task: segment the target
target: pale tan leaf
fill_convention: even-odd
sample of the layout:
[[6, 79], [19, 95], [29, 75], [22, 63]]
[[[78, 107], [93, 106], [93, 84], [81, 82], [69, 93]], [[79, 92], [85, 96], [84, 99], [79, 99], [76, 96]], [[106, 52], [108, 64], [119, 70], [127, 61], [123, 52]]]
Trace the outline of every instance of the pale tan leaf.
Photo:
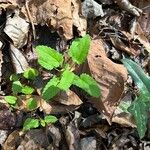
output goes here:
[[64, 92], [66, 91], [59, 92], [61, 93], [57, 95], [54, 99], [56, 101], [57, 101], [62, 104], [66, 105], [70, 106], [68, 105], [73, 105], [78, 106], [82, 104], [82, 101], [81, 100], [73, 91], [69, 90], [68, 91]]
[[16, 48], [21, 48], [26, 44], [27, 44], [28, 35], [29, 27], [29, 23], [28, 23], [23, 19], [19, 16], [19, 10], [15, 10], [15, 14], [12, 18], [10, 14], [7, 14], [8, 17], [7, 18], [6, 25], [4, 29], [4, 32], [12, 39], [13, 43]]
[[16, 73], [20, 73], [24, 72], [27, 68], [29, 68], [28, 62], [27, 61], [22, 52], [11, 44], [10, 47], [10, 53], [12, 60], [13, 65], [16, 71]]
[[81, 5], [81, 1], [79, 0], [72, 0], [72, 8], [73, 6], [72, 10], [73, 20], [73, 24], [76, 28], [77, 26], [77, 30], [79, 34], [79, 35], [84, 36], [86, 34], [87, 22], [85, 17], [84, 19], [83, 15], [82, 17], [80, 11]]

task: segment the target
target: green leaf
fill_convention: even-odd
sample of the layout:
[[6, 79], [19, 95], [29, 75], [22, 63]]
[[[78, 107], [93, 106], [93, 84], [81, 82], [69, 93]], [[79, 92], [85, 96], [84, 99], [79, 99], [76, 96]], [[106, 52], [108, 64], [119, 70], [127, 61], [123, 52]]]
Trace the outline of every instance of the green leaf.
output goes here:
[[37, 119], [27, 118], [24, 123], [23, 128], [23, 130], [30, 130], [30, 129], [39, 127], [39, 120]]
[[33, 110], [37, 108], [37, 103], [36, 99], [32, 98], [31, 98], [27, 100], [27, 107], [29, 110]]
[[141, 96], [137, 98], [128, 109], [128, 110], [134, 117], [136, 122], [137, 128], [140, 138], [143, 138], [147, 129], [148, 113], [150, 102], [149, 101], [149, 106], [148, 104], [143, 102], [142, 99], [142, 97]]
[[46, 85], [43, 90], [42, 95], [43, 99], [48, 100], [52, 98], [57, 95], [60, 90], [57, 86], [59, 82], [59, 80], [55, 75]]
[[42, 119], [40, 119], [40, 123], [42, 127], [45, 127], [46, 125], [45, 121]]
[[146, 75], [142, 69], [138, 64], [133, 61], [129, 59], [123, 59], [122, 61], [125, 66], [127, 69], [129, 73], [137, 85], [140, 91], [140, 93], [139, 97], [137, 97], [129, 108], [129, 112], [133, 114], [134, 117], [136, 122], [137, 128], [140, 138], [143, 138], [145, 134], [147, 127], [148, 113], [150, 106], [150, 77]]
[[49, 47], [45, 46], [38, 46], [36, 47], [36, 51], [37, 53], [39, 58], [38, 59], [38, 63], [43, 67], [48, 70], [53, 70], [51, 69], [56, 68], [60, 66], [63, 62], [63, 55], [59, 53], [55, 50]]
[[35, 90], [31, 87], [29, 86], [25, 86], [21, 88], [23, 89], [20, 91], [24, 94], [29, 95], [33, 93], [34, 91]]
[[121, 111], [128, 113], [129, 113], [128, 110], [128, 109], [131, 105], [131, 101], [121, 101], [118, 107], [122, 110]]
[[18, 75], [16, 74], [12, 74], [10, 77], [10, 81], [18, 81], [19, 79]]
[[65, 91], [69, 89], [72, 84], [74, 80], [75, 74], [72, 72], [68, 70], [65, 70], [62, 74], [59, 84], [57, 85], [58, 89], [59, 87], [60, 89]]
[[145, 93], [150, 92], [150, 77], [147, 76], [144, 72], [140, 66], [133, 61], [129, 59], [126, 58], [122, 60], [123, 63], [127, 69], [129, 73], [132, 77], [140, 90], [140, 92], [144, 92]]
[[44, 121], [48, 124], [49, 123], [54, 123], [58, 120], [55, 116], [51, 115], [48, 115], [44, 117]]
[[27, 79], [31, 79], [31, 80], [35, 79], [38, 75], [38, 71], [37, 70], [33, 68], [30, 68], [26, 70], [23, 74], [23, 76]]
[[69, 51], [69, 55], [75, 63], [80, 64], [82, 64], [86, 59], [90, 48], [90, 44], [91, 40], [89, 35], [85, 35], [84, 37], [74, 40], [71, 45]]
[[5, 100], [8, 104], [15, 105], [17, 101], [17, 97], [13, 96], [5, 96]]
[[23, 87], [20, 81], [14, 81], [12, 84], [12, 89], [13, 93], [17, 93], [15, 94], [20, 93], [21, 93]]
[[73, 84], [79, 87], [85, 91], [90, 95], [94, 97], [99, 97], [100, 95], [100, 89], [96, 81], [90, 76], [86, 74], [81, 74], [79, 78], [77, 75], [73, 83]]

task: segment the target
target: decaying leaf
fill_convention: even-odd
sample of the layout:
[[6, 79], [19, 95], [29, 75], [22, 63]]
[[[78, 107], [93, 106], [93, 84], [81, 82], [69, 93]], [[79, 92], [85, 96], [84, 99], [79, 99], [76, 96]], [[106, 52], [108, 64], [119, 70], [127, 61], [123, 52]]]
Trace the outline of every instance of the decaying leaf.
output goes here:
[[[43, 25], [47, 24], [50, 27], [52, 27], [58, 31], [61, 36], [66, 38], [67, 39], [71, 39], [72, 37], [72, 29], [73, 21], [72, 23], [71, 5], [71, 0], [58, 0], [52, 1], [54, 0], [48, 0], [40, 1], [30, 0], [28, 4], [29, 10], [32, 17], [33, 23], [35, 24], [39, 24]], [[28, 16], [27, 13], [26, 15]]]
[[69, 106], [70, 105], [78, 106], [82, 104], [82, 103], [81, 99], [76, 95], [78, 94], [76, 94], [72, 91], [70, 90], [65, 91], [67, 92], [61, 91], [63, 92], [59, 92], [61, 93], [59, 94], [53, 99], [61, 103], [62, 104]]
[[[101, 97], [97, 99], [93, 99], [91, 98], [90, 102], [93, 103], [96, 108], [100, 111], [102, 111], [108, 120], [109, 121], [110, 121], [112, 116], [121, 97], [124, 90], [124, 84], [127, 79], [127, 72], [123, 65], [113, 63], [110, 59], [107, 58], [105, 52], [103, 44], [101, 40], [99, 39], [95, 40], [93, 40], [91, 44], [91, 49], [89, 53], [88, 60], [88, 66], [83, 66], [83, 70], [81, 71], [85, 72], [89, 71], [94, 79], [99, 83], [101, 90]], [[89, 68], [89, 70], [86, 69]]]
[[1, 0], [0, 3], [0, 8], [3, 8], [4, 10], [9, 9], [13, 9], [14, 10], [17, 6], [16, 1], [12, 0], [6, 1], [8, 0]]
[[16, 71], [16, 73], [21, 73], [28, 69], [29, 67], [28, 63], [25, 57], [21, 51], [12, 45], [10, 45], [10, 53], [12, 60], [13, 65]]
[[76, 28], [77, 26], [77, 30], [79, 34], [79, 35], [84, 36], [86, 33], [87, 23], [86, 19], [82, 16], [81, 15], [81, 11], [80, 13], [81, 9], [80, 11], [81, 4], [80, 0], [72, 0], [72, 4], [73, 10], [72, 14], [73, 16], [73, 24]]
[[59, 93], [56, 97], [55, 96], [51, 102], [50, 100], [50, 103], [47, 102], [41, 99], [40, 106], [41, 110], [43, 110], [46, 114], [50, 114], [50, 113], [54, 114], [58, 114], [63, 113], [61, 114], [71, 111], [76, 109], [74, 108], [80, 107], [78, 106], [82, 104], [82, 101], [81, 100], [73, 91], [69, 90], [67, 92], [63, 92], [63, 91]]
[[132, 4], [141, 9], [142, 9], [143, 13], [142, 14], [138, 20], [139, 24], [140, 22], [141, 27], [144, 32], [145, 36], [149, 39], [150, 42], [150, 1], [148, 0], [139, 0], [141, 1], [134, 0], [130, 0]]
[[31, 19], [32, 20], [34, 24], [47, 25], [50, 27], [51, 27], [57, 31], [61, 37], [62, 37], [68, 40], [69, 38], [70, 40], [73, 36], [73, 25], [76, 27], [79, 34], [80, 35], [84, 35], [86, 30], [86, 20], [82, 15], [80, 11], [81, 6], [81, 2], [78, 0], [54, 0], [56, 1], [50, 0], [40, 1], [30, 0], [28, 3], [29, 11], [31, 17], [33, 17], [29, 19], [28, 16], [29, 16], [24, 6], [22, 9], [22, 11], [26, 16], [31, 23]]
[[7, 16], [6, 27], [5, 25], [4, 31], [12, 40], [15, 47], [17, 48], [21, 48], [27, 43], [28, 35], [29, 27], [29, 23], [28, 23], [23, 19], [19, 16], [19, 10], [16, 9], [15, 12], [14, 16], [12, 18], [11, 14], [8, 13]]
[[53, 125], [49, 125], [46, 129], [47, 136], [51, 135], [50, 136], [52, 137], [53, 141], [53, 146], [57, 149], [59, 147], [62, 137], [60, 132], [58, 128]]
[[135, 55], [136, 53], [134, 49], [130, 48], [122, 42], [120, 38], [118, 37], [119, 38], [112, 36], [110, 36], [110, 39], [112, 43], [118, 50], [122, 50], [122, 51], [126, 52], [131, 55]]
[[66, 131], [65, 135], [66, 133], [66, 139], [69, 149], [72, 150], [81, 149], [80, 136], [78, 128], [76, 124], [76, 120], [79, 119], [80, 115], [80, 113], [78, 117], [78, 115], [75, 115], [75, 119], [74, 117], [73, 121], [71, 121], [67, 127]]
[[141, 15], [142, 11], [142, 10], [134, 6], [127, 0], [116, 0], [117, 4], [123, 9], [134, 15], [139, 17]]
[[19, 131], [16, 130], [14, 131], [9, 135], [4, 144], [3, 147], [5, 150], [15, 150], [16, 148], [17, 147], [18, 147], [21, 140], [21, 136], [18, 134], [20, 134]]

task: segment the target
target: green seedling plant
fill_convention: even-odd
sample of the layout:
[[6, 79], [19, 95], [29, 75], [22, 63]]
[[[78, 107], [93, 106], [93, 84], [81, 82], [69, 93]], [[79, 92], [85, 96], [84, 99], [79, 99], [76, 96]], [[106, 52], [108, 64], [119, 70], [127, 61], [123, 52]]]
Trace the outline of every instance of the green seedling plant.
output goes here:
[[70, 85], [74, 85], [80, 88], [86, 92], [91, 96], [95, 97], [99, 97], [100, 95], [100, 90], [98, 85], [94, 79], [89, 75], [84, 73], [79, 76], [75, 74], [72, 70], [72, 66], [76, 65], [80, 65], [85, 62], [86, 59], [90, 48], [90, 44], [91, 40], [89, 35], [85, 35], [84, 37], [76, 39], [73, 41], [68, 51], [68, 55], [69, 59], [65, 60], [64, 56], [60, 53], [56, 51], [56, 50], [46, 46], [38, 46], [36, 47], [36, 51], [38, 55], [38, 63], [45, 69], [50, 71], [54, 69], [58, 71], [59, 73], [58, 75], [54, 75], [47, 83], [43, 89], [42, 94], [43, 99], [47, 101], [52, 100], [52, 98], [58, 94], [62, 89], [62, 91], [66, 91], [72, 86]]
[[38, 75], [38, 71], [36, 69], [31, 68], [27, 69], [24, 73], [17, 75], [18, 74], [14, 74], [10, 76], [10, 80], [12, 83], [12, 95], [6, 96], [5, 95], [5, 100], [8, 104], [14, 108], [17, 108], [17, 100], [19, 99], [20, 95], [24, 95], [28, 97], [27, 104], [27, 106], [29, 110], [33, 110], [33, 109], [37, 108], [37, 103], [35, 99], [33, 98], [32, 97], [33, 93], [35, 92], [35, 88], [32, 87], [28, 85], [24, 84], [21, 83], [21, 78], [23, 78], [30, 82], [35, 79]]
[[[53, 97], [57, 95], [60, 91], [68, 91], [72, 84], [80, 88], [86, 92], [91, 96], [95, 97], [99, 97], [100, 95], [100, 89], [96, 81], [89, 75], [84, 73], [79, 76], [74, 73], [72, 68], [76, 65], [80, 65], [85, 62], [86, 59], [90, 48], [90, 44], [91, 40], [89, 35], [85, 35], [84, 37], [76, 39], [73, 41], [68, 51], [68, 56], [70, 58], [66, 60], [64, 56], [60, 53], [56, 51], [56, 50], [46, 46], [38, 46], [36, 47], [36, 51], [38, 55], [38, 63], [45, 69], [49, 71], [54, 70], [55, 70], [59, 73], [54, 75], [53, 76], [47, 83], [44, 87], [42, 91], [42, 98], [47, 101], [52, 100]], [[20, 93], [22, 95], [27, 95], [29, 98], [27, 104], [27, 106], [29, 110], [33, 110], [37, 108], [37, 104], [36, 100], [32, 96], [35, 90], [36, 89], [32, 87], [27, 85], [22, 84], [17, 75], [13, 75], [9, 78], [12, 82], [12, 93], [14, 94], [5, 97], [6, 102], [12, 106], [12, 107], [16, 107], [18, 98], [19, 98]], [[44, 126], [49, 123], [54, 123], [58, 120], [55, 116], [49, 115], [42, 119], [27, 118], [23, 126], [23, 130], [29, 130], [32, 128], [36, 128], [40, 126]], [[29, 69], [25, 71], [22, 75], [22, 77], [26, 79], [30, 82], [35, 79], [38, 75], [38, 71], [37, 70], [33, 68], [29, 68]]]
[[148, 115], [149, 110], [150, 106], [150, 77], [144, 73], [144, 72], [140, 66], [136, 63], [133, 61], [129, 59], [126, 58], [122, 60], [123, 63], [139, 89], [139, 94], [132, 103], [128, 110], [134, 117], [136, 122], [137, 128], [137, 130], [141, 139], [142, 138], [146, 135], [145, 134], [147, 129]]
[[[18, 105], [17, 107], [17, 102], [19, 99], [21, 94], [22, 95], [27, 97], [27, 104], [26, 102], [27, 109], [31, 111], [36, 109], [37, 107], [37, 102], [35, 98], [33, 96], [35, 90], [36, 89], [28, 85], [24, 84], [21, 83], [21, 78], [22, 78], [26, 79], [29, 83], [33, 83], [31, 82], [35, 80], [38, 75], [38, 71], [37, 70], [33, 68], [28, 68], [23, 74], [19, 74], [19, 75], [14, 74], [10, 76], [10, 81], [12, 81], [12, 95], [6, 96], [5, 97], [5, 101], [13, 108], [19, 109]], [[41, 119], [28, 118], [26, 119], [23, 125], [23, 129], [24, 131], [29, 130], [33, 128], [38, 128], [40, 126], [44, 127], [48, 124], [51, 123], [55, 123], [57, 120], [56, 116], [48, 115], [44, 117], [44, 119], [39, 118]]]
[[41, 127], [39, 126], [45, 127], [46, 125], [50, 123], [50, 124], [53, 123], [57, 122], [58, 119], [54, 116], [52, 115], [46, 115], [44, 118], [44, 119], [39, 118], [41, 119], [28, 118], [26, 119], [23, 126], [23, 130], [26, 131], [31, 129]]

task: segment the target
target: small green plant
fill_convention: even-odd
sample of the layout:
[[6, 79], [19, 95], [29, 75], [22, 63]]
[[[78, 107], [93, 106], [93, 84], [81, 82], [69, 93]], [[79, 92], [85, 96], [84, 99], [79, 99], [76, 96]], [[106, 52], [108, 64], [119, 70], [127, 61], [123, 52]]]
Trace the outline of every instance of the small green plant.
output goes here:
[[39, 118], [41, 119], [39, 119], [27, 118], [24, 123], [23, 128], [24, 132], [25, 131], [35, 128], [38, 128], [40, 126], [44, 127], [47, 125], [45, 124], [53, 123], [57, 122], [58, 119], [54, 116], [50, 115], [48, 115], [44, 117], [44, 119]]
[[79, 38], [73, 41], [68, 51], [69, 63], [66, 61], [62, 54], [59, 53], [55, 50], [49, 47], [45, 46], [38, 46], [36, 47], [36, 51], [38, 55], [38, 63], [44, 68], [48, 70], [57, 69], [55, 70], [59, 71], [59, 75], [54, 75], [48, 82], [44, 88], [43, 87], [42, 95], [45, 100], [49, 100], [58, 94], [61, 90], [66, 91], [73, 85], [77, 86], [82, 89], [90, 95], [94, 97], [99, 97], [100, 95], [100, 90], [98, 85], [94, 79], [90, 76], [89, 75], [84, 73], [79, 76], [73, 73], [72, 68], [72, 66], [75, 66], [75, 64], [79, 65], [83, 63], [86, 59], [89, 51], [90, 45], [90, 36], [86, 34], [83, 38]]
[[38, 75], [38, 71], [36, 69], [30, 68], [27, 70], [22, 74], [17, 75], [15, 74], [14, 74], [10, 76], [10, 81], [12, 81], [12, 95], [6, 96], [5, 97], [6, 102], [14, 108], [17, 107], [17, 100], [18, 100], [20, 95], [25, 95], [27, 96], [28, 94], [27, 107], [30, 110], [36, 109], [37, 107], [37, 103], [35, 99], [33, 98], [32, 97], [33, 94], [35, 90], [36, 89], [28, 85], [26, 85], [21, 83], [21, 78], [24, 78], [28, 80], [34, 80]]
[[129, 73], [137, 85], [137, 86], [139, 89], [139, 94], [132, 103], [128, 110], [134, 117], [136, 122], [137, 128], [140, 138], [143, 138], [147, 129], [148, 114], [150, 106], [150, 77], [146, 75], [140, 66], [131, 60], [129, 59], [123, 59], [122, 61], [125, 66], [127, 69]]
[[[51, 70], [56, 69], [58, 72], [58, 74], [53, 76], [47, 83], [43, 89], [42, 92], [42, 96], [44, 100], [49, 100], [51, 99], [58, 94], [61, 90], [66, 91], [72, 86], [70, 85], [75, 85], [87, 92], [90, 95], [94, 97], [99, 97], [100, 95], [100, 90], [98, 85], [94, 79], [90, 76], [89, 75], [84, 73], [79, 76], [73, 73], [72, 68], [75, 64], [79, 65], [81, 64], [86, 60], [90, 46], [90, 37], [91, 36], [87, 35], [82, 38], [77, 39], [73, 41], [68, 52], [68, 56], [69, 58], [70, 59], [66, 60], [63, 55], [59, 53], [55, 50], [46, 46], [37, 46], [36, 49], [39, 58], [38, 59], [38, 63], [44, 68], [50, 71]], [[28, 98], [27, 101], [27, 108], [32, 111], [33, 110], [37, 108], [37, 103], [36, 99], [34, 99], [33, 95], [36, 87], [32, 87], [28, 85], [24, 84], [22, 84], [21, 80], [22, 78], [26, 79], [28, 84], [29, 83], [34, 80], [38, 76], [38, 72], [35, 68], [30, 68], [27, 70], [22, 74], [20, 75], [11, 75], [10, 80], [11, 82], [12, 80], [12, 95], [6, 96], [5, 97], [6, 102], [12, 106], [14, 108], [16, 108], [17, 104], [17, 100], [19, 99], [20, 95], [24, 95]], [[55, 116], [49, 115], [44, 117], [44, 119], [41, 119], [27, 118], [23, 126], [23, 130], [29, 130], [32, 128], [36, 128], [40, 126], [46, 127], [44, 126], [49, 123], [54, 123], [58, 120]]]

